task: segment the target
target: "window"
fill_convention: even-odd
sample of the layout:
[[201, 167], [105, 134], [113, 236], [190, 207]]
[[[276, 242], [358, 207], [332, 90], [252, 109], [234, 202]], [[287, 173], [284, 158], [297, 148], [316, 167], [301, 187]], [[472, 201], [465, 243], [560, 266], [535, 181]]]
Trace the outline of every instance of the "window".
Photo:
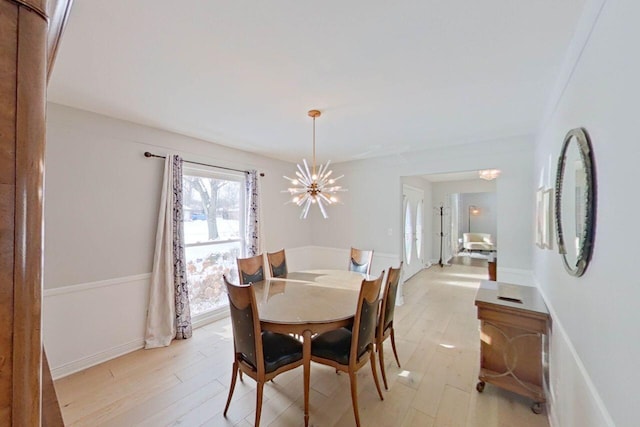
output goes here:
[[186, 268], [191, 312], [194, 323], [203, 318], [224, 310], [229, 303], [224, 291], [223, 274], [233, 281], [237, 275], [236, 257], [243, 256], [245, 248], [245, 178], [243, 174], [237, 174], [218, 172], [212, 169], [201, 169], [185, 166], [183, 174], [183, 207]]

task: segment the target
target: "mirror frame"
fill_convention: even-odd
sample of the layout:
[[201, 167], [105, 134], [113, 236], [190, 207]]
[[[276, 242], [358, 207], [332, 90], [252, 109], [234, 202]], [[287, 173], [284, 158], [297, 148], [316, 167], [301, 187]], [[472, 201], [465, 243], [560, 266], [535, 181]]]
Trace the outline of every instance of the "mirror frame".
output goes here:
[[[556, 178], [555, 199], [555, 218], [557, 233], [558, 250], [562, 257], [565, 268], [569, 274], [578, 277], [583, 275], [588, 265], [592, 255], [595, 235], [596, 197], [596, 182], [592, 146], [585, 128], [576, 128], [571, 130], [566, 134], [558, 162]], [[585, 196], [586, 194], [584, 226], [580, 246], [575, 265], [571, 265], [567, 259], [562, 222], [562, 191], [565, 168], [566, 153], [573, 137], [575, 138], [585, 170], [586, 180]]]

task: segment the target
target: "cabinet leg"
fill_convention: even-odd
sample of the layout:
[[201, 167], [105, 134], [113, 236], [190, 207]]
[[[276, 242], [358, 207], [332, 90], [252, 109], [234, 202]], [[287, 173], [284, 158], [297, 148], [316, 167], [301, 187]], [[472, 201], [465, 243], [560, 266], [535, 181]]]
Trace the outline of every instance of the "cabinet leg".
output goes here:
[[485, 382], [483, 381], [479, 381], [476, 386], [476, 390], [480, 393], [482, 393], [484, 390], [485, 386]]

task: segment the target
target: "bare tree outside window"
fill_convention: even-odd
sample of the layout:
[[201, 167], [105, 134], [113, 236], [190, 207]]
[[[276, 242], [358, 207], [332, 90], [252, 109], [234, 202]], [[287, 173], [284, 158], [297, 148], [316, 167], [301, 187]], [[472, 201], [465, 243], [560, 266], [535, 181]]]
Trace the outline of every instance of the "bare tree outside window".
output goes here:
[[243, 222], [242, 201], [244, 194], [243, 177], [227, 177], [216, 173], [206, 174], [189, 174], [188, 169], [183, 176], [183, 200], [185, 247], [185, 253], [187, 265], [187, 277], [192, 315], [204, 314], [225, 306], [228, 301], [223, 291], [224, 286], [222, 278], [223, 274], [231, 278], [237, 276], [236, 258], [242, 254], [243, 240], [240, 226]]
[[[185, 191], [191, 195], [190, 199], [197, 206], [199, 205], [201, 212], [205, 213], [208, 229], [208, 240], [217, 240], [219, 237], [217, 222], [218, 195], [221, 188], [227, 185], [229, 181], [191, 176], [185, 176], [184, 181]], [[193, 197], [195, 192], [200, 197]]]

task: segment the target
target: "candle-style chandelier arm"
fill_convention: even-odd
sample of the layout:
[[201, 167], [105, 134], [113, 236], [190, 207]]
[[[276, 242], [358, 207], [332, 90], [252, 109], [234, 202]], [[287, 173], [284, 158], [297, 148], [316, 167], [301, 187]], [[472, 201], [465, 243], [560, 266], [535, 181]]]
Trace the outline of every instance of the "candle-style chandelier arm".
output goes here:
[[[320, 166], [319, 173], [318, 171], [318, 176], [319, 178], [323, 176], [324, 172], [326, 172], [331, 162], [330, 160], [325, 164]], [[331, 172], [330, 170], [329, 172]]]
[[302, 219], [306, 218], [311, 204], [311, 199], [309, 198], [307, 198], [306, 203], [301, 214], [300, 218]]
[[[310, 178], [312, 181], [313, 179], [312, 173], [311, 173], [307, 162], [306, 159], [303, 158], [303, 163], [305, 168], [306, 174], [305, 176]], [[300, 167], [299, 164], [298, 167]]]
[[327, 204], [331, 204], [333, 203], [327, 196], [322, 193], [320, 193], [319, 196], [318, 203], [321, 203], [323, 199]]
[[[321, 199], [318, 199], [318, 203], [317, 201], [318, 207], [319, 207], [324, 219], [327, 219], [328, 217], [325, 207]], [[323, 195], [320, 196], [324, 197]]]

